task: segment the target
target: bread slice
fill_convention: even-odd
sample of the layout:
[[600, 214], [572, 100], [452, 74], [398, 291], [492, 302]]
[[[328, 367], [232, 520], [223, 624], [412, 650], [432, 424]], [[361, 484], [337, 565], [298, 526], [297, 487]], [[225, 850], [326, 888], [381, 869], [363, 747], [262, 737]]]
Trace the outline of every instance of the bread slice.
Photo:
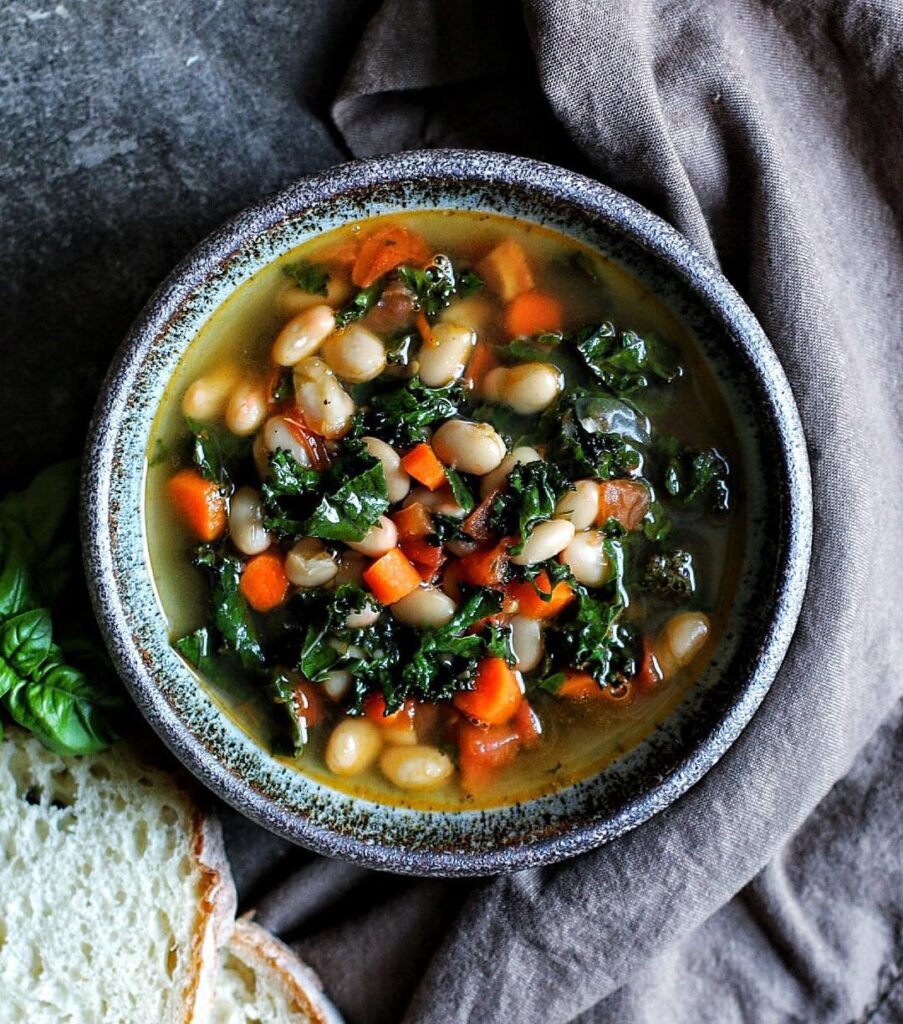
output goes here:
[[316, 974], [293, 953], [291, 949], [259, 926], [245, 918], [237, 920], [229, 943], [221, 952], [214, 1007], [210, 1024], [342, 1024], [342, 1018], [323, 993], [320, 981]]
[[50, 752], [23, 731], [11, 728], [0, 743], [0, 1017], [5, 1024], [193, 1024], [208, 1019], [219, 946], [228, 936], [234, 917], [235, 895], [218, 821], [201, 813], [188, 784], [142, 760], [124, 742], [94, 757], [64, 759]]

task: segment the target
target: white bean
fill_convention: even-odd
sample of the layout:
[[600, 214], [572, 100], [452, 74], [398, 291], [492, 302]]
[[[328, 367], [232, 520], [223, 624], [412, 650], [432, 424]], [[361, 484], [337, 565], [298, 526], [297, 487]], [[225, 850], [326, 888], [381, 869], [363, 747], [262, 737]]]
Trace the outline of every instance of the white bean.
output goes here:
[[302, 359], [315, 353], [323, 342], [335, 330], [335, 312], [330, 306], [320, 303], [304, 310], [290, 319], [281, 330], [274, 343], [272, 351], [273, 361], [282, 366], [294, 366]]
[[383, 726], [382, 731], [385, 742], [389, 745], [410, 747], [418, 744], [418, 738], [415, 727], [411, 724], [396, 726]]
[[677, 669], [685, 667], [690, 664], [703, 647], [709, 635], [711, 628], [710, 620], [706, 615], [696, 612], [685, 612], [674, 615], [665, 625], [655, 649], [665, 678], [672, 676]]
[[461, 419], [452, 419], [443, 423], [433, 435], [432, 446], [440, 460], [464, 472], [482, 476], [497, 468], [505, 457], [506, 449], [504, 441], [490, 424], [473, 422]]
[[472, 328], [448, 322], [436, 323], [421, 347], [417, 357], [420, 379], [429, 387], [439, 387], [448, 385], [462, 376], [476, 341], [476, 333]]
[[248, 436], [256, 432], [266, 417], [268, 405], [266, 389], [257, 382], [243, 381], [237, 385], [230, 395], [225, 410], [224, 420], [227, 428], [234, 434], [240, 436]]
[[555, 516], [559, 518], [566, 518], [572, 523], [577, 531], [587, 530], [594, 524], [599, 510], [599, 488], [596, 481], [585, 479], [576, 482], [573, 490], [568, 491], [559, 501], [555, 509]]
[[533, 447], [516, 447], [502, 461], [498, 468], [487, 474], [480, 482], [480, 491], [481, 497], [485, 498], [493, 491], [499, 488], [517, 465], [527, 464], [533, 462], [542, 461], [542, 456]]
[[286, 316], [293, 317], [301, 312], [324, 303], [334, 308], [344, 305], [351, 296], [353, 288], [349, 278], [342, 274], [330, 272], [327, 287], [327, 293], [325, 297], [307, 292], [288, 281], [278, 298], [279, 308]]
[[588, 530], [576, 534], [563, 552], [562, 559], [568, 566], [577, 581], [587, 586], [598, 587], [606, 583], [610, 575], [609, 560], [604, 547], [604, 534], [596, 530]]
[[264, 526], [264, 511], [260, 493], [254, 488], [246, 486], [239, 489], [231, 498], [229, 513], [229, 526], [232, 542], [238, 550], [247, 555], [256, 555], [267, 549], [272, 542], [272, 536]]
[[410, 477], [401, 466], [400, 456], [390, 445], [378, 438], [367, 436], [362, 439], [370, 455], [378, 459], [382, 466], [387, 485], [389, 501], [393, 504], [402, 500], [408, 494], [411, 484]]
[[392, 520], [385, 516], [381, 516], [377, 523], [372, 526], [362, 541], [347, 541], [348, 547], [370, 558], [379, 558], [396, 546], [398, 537], [397, 529]]
[[399, 788], [420, 791], [429, 790], [442, 785], [453, 774], [453, 765], [448, 756], [436, 748], [423, 745], [414, 746], [394, 746], [385, 750], [380, 760], [380, 768], [384, 775]]
[[196, 379], [185, 391], [182, 401], [182, 411], [186, 417], [203, 422], [208, 422], [215, 419], [223, 412], [229, 396], [239, 379], [238, 369], [233, 364], [218, 368]]
[[293, 585], [307, 589], [323, 586], [335, 578], [339, 570], [338, 564], [326, 550], [321, 542], [313, 538], [302, 538], [294, 544], [286, 556], [285, 567], [286, 576]]
[[488, 400], [504, 404], [520, 415], [530, 415], [547, 409], [557, 398], [563, 387], [563, 376], [556, 367], [549, 363], [533, 362], [510, 367], [499, 367], [490, 371], [483, 380], [482, 393]]
[[263, 443], [267, 452], [274, 453], [279, 450], [286, 450], [301, 466], [310, 467], [310, 454], [307, 446], [300, 441], [288, 421], [282, 415], [269, 418], [262, 431]]
[[356, 322], [331, 335], [322, 346], [321, 355], [333, 372], [343, 379], [355, 383], [361, 383], [372, 380], [379, 376], [386, 368], [386, 355], [384, 345], [376, 334]]
[[575, 534], [573, 525], [567, 521], [558, 519], [545, 521], [537, 524], [524, 544], [521, 552], [511, 557], [512, 563], [520, 565], [530, 565], [555, 556], [569, 545]]
[[452, 599], [436, 587], [426, 585], [415, 590], [391, 606], [392, 615], [403, 623], [421, 628], [435, 628], [446, 624], [455, 615], [456, 605]]
[[322, 683], [322, 687], [327, 696], [332, 700], [339, 701], [349, 692], [352, 682], [351, 674], [347, 671], [343, 670], [333, 670], [328, 672]]
[[521, 672], [526, 672], [536, 667], [542, 658], [544, 649], [542, 625], [540, 620], [519, 615], [511, 617], [510, 624], [512, 632], [511, 641], [516, 660], [516, 669]]
[[310, 429], [326, 438], [338, 438], [348, 432], [355, 409], [354, 402], [341, 385], [332, 371], [322, 359], [311, 357], [302, 360], [295, 366], [294, 377], [296, 403]]
[[463, 519], [467, 513], [456, 501], [450, 489], [444, 488], [432, 492], [424, 488], [415, 488], [402, 503], [404, 508], [416, 503], [422, 504], [430, 511], [457, 519]]
[[335, 774], [345, 776], [356, 775], [366, 770], [376, 759], [382, 747], [382, 736], [380, 730], [375, 724], [364, 718], [348, 718], [339, 723], [333, 731], [326, 745], [325, 760], [327, 768]]

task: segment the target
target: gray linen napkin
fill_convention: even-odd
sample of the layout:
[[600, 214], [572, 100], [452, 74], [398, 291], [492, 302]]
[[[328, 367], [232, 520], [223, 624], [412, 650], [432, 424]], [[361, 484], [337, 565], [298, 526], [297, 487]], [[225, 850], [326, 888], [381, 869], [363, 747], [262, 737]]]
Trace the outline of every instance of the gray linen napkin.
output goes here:
[[[807, 603], [787, 661], [763, 707], [727, 757], [677, 804], [632, 833], [595, 852], [559, 866], [476, 883], [404, 882], [313, 859], [258, 901], [264, 920], [296, 939], [356, 1022], [403, 1019], [422, 1024], [519, 1021], [808, 1021], [891, 1020], [900, 1006], [900, 783], [892, 767], [900, 754], [899, 718], [903, 523], [900, 384], [903, 367], [899, 176], [903, 22], [899, 5], [870, 0], [797, 4], [743, 0], [693, 2], [528, 0], [526, 4], [389, 0], [375, 16], [333, 110], [336, 121], [356, 156], [426, 145], [478, 145], [555, 158], [592, 173], [657, 210], [721, 267], [756, 311], [791, 380], [809, 441], [816, 501], [814, 557]], [[893, 716], [860, 756], [853, 774], [806, 820], [889, 714]]]

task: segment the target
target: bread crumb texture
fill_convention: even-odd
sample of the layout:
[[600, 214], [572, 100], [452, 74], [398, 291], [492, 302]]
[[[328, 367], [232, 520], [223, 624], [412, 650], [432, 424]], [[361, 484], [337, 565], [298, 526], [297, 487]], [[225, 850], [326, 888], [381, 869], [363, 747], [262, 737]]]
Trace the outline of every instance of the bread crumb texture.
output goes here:
[[193, 960], [200, 902], [209, 888], [209, 875], [192, 855], [197, 836], [197, 807], [168, 774], [142, 763], [122, 743], [97, 756], [62, 759], [19, 730], [10, 730], [0, 744], [0, 1013], [4, 1024], [157, 1024], [187, 1020], [198, 966]]

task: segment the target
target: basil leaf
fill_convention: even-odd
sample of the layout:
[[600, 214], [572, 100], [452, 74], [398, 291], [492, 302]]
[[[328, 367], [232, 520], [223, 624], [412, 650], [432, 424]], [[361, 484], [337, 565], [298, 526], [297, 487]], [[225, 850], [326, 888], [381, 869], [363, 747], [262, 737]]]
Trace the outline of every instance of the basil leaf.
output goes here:
[[0, 622], [32, 608], [39, 602], [32, 570], [27, 557], [27, 542], [21, 531], [11, 524], [0, 521], [0, 592]]
[[77, 755], [94, 753], [108, 746], [116, 736], [109, 724], [109, 711], [122, 706], [119, 698], [92, 684], [81, 671], [59, 660], [53, 653], [35, 678], [22, 682], [5, 695], [4, 702], [14, 720], [35, 734], [44, 745], [62, 755]]
[[15, 672], [22, 676], [28, 676], [34, 673], [47, 657], [51, 649], [52, 637], [51, 617], [47, 609], [41, 608], [20, 614], [6, 621], [0, 628], [0, 653]]
[[314, 264], [307, 260], [300, 260], [283, 266], [282, 270], [285, 275], [292, 279], [301, 290], [309, 294], [327, 296], [330, 276], [326, 269], [322, 266]]

